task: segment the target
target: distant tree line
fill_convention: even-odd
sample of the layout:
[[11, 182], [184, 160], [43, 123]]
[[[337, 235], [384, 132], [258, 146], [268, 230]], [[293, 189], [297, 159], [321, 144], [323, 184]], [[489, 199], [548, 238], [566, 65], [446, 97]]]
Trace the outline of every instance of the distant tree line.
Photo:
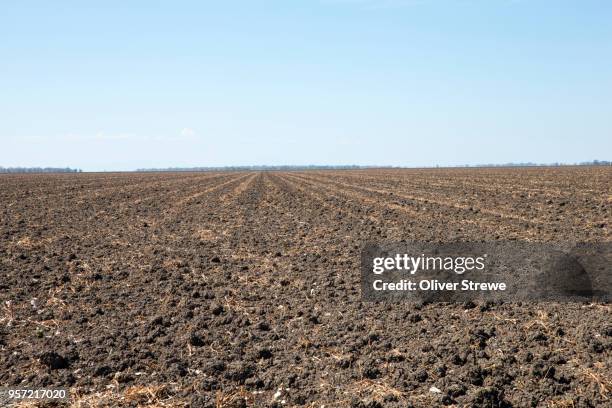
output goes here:
[[[205, 167], [181, 167], [159, 168], [138, 168], [135, 172], [196, 172], [219, 171], [294, 171], [317, 170], [350, 170], [384, 168], [412, 168], [409, 166], [371, 166], [349, 165], [270, 165], [254, 165], [250, 166], [227, 166]], [[529, 162], [521, 163], [487, 164], [447, 166], [437, 166], [423, 167], [421, 168], [442, 167], [539, 167], [576, 166], [612, 166], [612, 161], [598, 160], [571, 164], [569, 163], [549, 163], [545, 164]], [[0, 173], [81, 173], [82, 169], [46, 167], [11, 167], [7, 168], [0, 166]]]
[[603, 161], [595, 160], [591, 162], [581, 162], [580, 165], [595, 166], [610, 166], [612, 165], [612, 161]]
[[80, 169], [64, 168], [44, 167], [45, 168], [37, 167], [13, 167], [5, 168], [0, 166], [0, 173], [79, 173], [83, 171]]
[[[140, 168], [134, 171], [141, 172], [195, 172], [218, 171], [294, 171], [317, 170], [345, 170], [395, 168], [415, 168], [410, 166], [370, 166], [348, 165], [306, 165], [302, 166], [284, 165], [273, 166], [267, 165], [254, 165], [252, 166], [229, 166], [207, 167], [181, 167], [159, 168]], [[439, 167], [452, 168], [472, 167], [476, 168], [481, 167], [549, 167], [572, 166], [612, 166], [612, 161], [593, 160], [593, 161], [574, 163], [545, 163], [547, 164], [528, 162], [518, 163], [488, 164], [445, 166], [438, 166], [420, 167], [425, 168]]]
[[468, 164], [464, 165], [448, 166], [434, 166], [437, 167], [455, 167], [459, 168], [464, 167], [468, 168], [471, 167], [535, 167], [551, 167], [574, 166], [612, 166], [612, 161], [607, 161], [595, 160], [591, 161], [576, 163], [561, 163], [557, 162], [553, 163], [540, 163], [526, 162], [518, 163], [510, 162], [512, 163], [494, 164], [482, 164], [472, 165]]
[[184, 168], [180, 167], [162, 168], [143, 168], [135, 170], [138, 172], [195, 172], [218, 171], [291, 171], [314, 170], [348, 170], [374, 168], [376, 167], [374, 166], [342, 165], [307, 165], [303, 166], [281, 165], [274, 166], [270, 165], [255, 165], [251, 166], [231, 166], [209, 167], [194, 167]]

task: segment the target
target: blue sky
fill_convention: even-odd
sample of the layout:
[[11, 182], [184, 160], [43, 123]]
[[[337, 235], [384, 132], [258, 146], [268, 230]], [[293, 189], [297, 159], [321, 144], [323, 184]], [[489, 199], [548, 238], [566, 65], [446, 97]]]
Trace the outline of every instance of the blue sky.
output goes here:
[[142, 167], [242, 165], [254, 164], [349, 164], [418, 166], [516, 162], [575, 162], [612, 157], [612, 1], [429, 0], [161, 1], [3, 1], [0, 18], [0, 166], [68, 166], [91, 170], [126, 170]]

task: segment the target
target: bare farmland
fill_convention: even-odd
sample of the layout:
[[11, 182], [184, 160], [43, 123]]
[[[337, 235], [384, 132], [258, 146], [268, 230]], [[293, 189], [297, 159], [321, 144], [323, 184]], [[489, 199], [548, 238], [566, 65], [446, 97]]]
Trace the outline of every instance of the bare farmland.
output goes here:
[[0, 178], [0, 385], [67, 386], [73, 391], [72, 405], [191, 406], [352, 406], [356, 407], [401, 406], [610, 406], [612, 336], [609, 304], [381, 304], [361, 302], [359, 286], [359, 254], [364, 242], [411, 240], [456, 241], [466, 240], [609, 241], [612, 212], [612, 167], [570, 167], [566, 168], [327, 171], [309, 172], [7, 175]]

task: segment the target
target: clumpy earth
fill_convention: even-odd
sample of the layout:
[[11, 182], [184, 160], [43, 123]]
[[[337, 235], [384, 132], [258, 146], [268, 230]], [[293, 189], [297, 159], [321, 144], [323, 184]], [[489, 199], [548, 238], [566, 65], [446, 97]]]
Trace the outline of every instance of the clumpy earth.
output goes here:
[[0, 178], [0, 386], [69, 387], [72, 406], [319, 407], [603, 407], [612, 405], [612, 322], [609, 303], [477, 303], [450, 304], [380, 303], [361, 301], [359, 275], [360, 251], [366, 242], [512, 240], [609, 242], [612, 207], [612, 167], [565, 167], [561, 168], [386, 170], [266, 173], [166, 173], [35, 175], [5, 175]]

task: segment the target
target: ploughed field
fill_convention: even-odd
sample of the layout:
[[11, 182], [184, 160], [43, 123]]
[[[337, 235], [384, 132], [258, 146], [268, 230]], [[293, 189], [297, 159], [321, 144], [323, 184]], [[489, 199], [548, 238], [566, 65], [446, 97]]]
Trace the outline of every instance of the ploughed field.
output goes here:
[[363, 243], [408, 240], [460, 241], [464, 240], [609, 241], [612, 212], [612, 167], [391, 170], [294, 172], [20, 175], [0, 176], [0, 386], [70, 387], [73, 405], [242, 407], [246, 406], [391, 407], [451, 405], [485, 407], [525, 406], [576, 407], [612, 405], [612, 315], [607, 304], [505, 303], [460, 304], [370, 303], [361, 301], [359, 263]]

